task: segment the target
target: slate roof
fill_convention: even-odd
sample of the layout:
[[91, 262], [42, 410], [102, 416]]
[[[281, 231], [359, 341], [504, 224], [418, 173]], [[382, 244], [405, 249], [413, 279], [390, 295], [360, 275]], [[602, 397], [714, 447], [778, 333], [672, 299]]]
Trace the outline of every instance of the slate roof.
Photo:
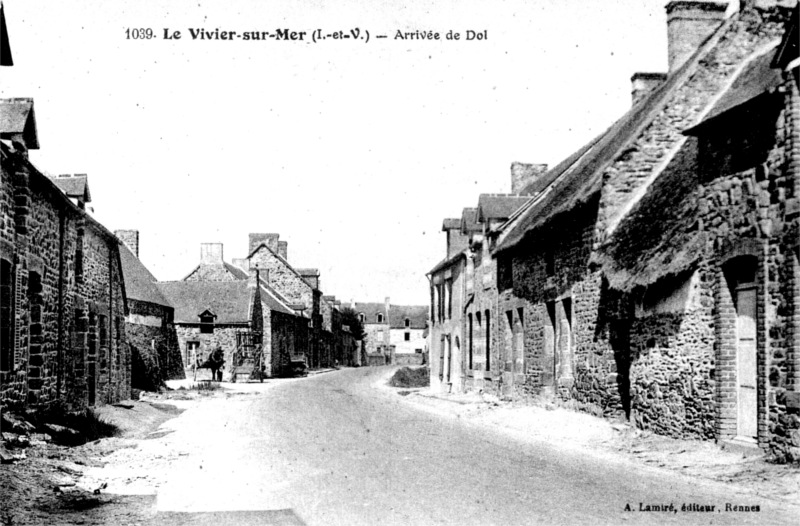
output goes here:
[[[390, 304], [389, 321], [390, 328], [405, 328], [405, 319], [409, 317], [412, 329], [423, 329], [427, 326], [428, 306], [407, 306]], [[364, 313], [365, 317], [364, 324], [376, 324], [377, 314], [380, 313], [384, 315], [384, 325], [387, 321], [385, 307], [385, 303], [361, 303], [355, 302], [354, 311], [358, 314]]]
[[151, 303], [172, 308], [170, 303], [161, 292], [156, 284], [156, 279], [135, 255], [124, 244], [120, 243], [119, 251], [127, 295], [129, 299]]
[[530, 196], [521, 196], [510, 194], [482, 194], [479, 196], [477, 220], [482, 222], [492, 219], [507, 219], [518, 209], [528, 201], [530, 200]]
[[453, 229], [459, 229], [461, 225], [461, 218], [446, 218], [443, 222], [442, 231], [445, 231]]
[[0, 137], [9, 138], [14, 135], [22, 134], [28, 149], [38, 149], [39, 147], [33, 103], [33, 99], [25, 98], [14, 98], [10, 99], [0, 99]]
[[69, 197], [83, 200], [85, 202], [91, 202], [91, 196], [88, 185], [88, 177], [84, 175], [51, 177], [51, 179], [62, 192]]
[[463, 233], [468, 233], [479, 232], [483, 229], [482, 225], [478, 222], [477, 217], [478, 212], [476, 208], [465, 208], [462, 210], [461, 223], [461, 229]]
[[357, 314], [365, 314], [365, 324], [376, 324], [377, 314], [380, 313], [384, 315], [384, 324], [386, 321], [385, 303], [362, 303], [356, 302], [353, 308]]
[[405, 306], [392, 304], [390, 307], [390, 328], [405, 328], [405, 319], [409, 318], [410, 324], [410, 328], [415, 329], [422, 329], [426, 328], [429, 308], [426, 306]]
[[157, 282], [160, 291], [175, 308], [174, 319], [176, 323], [199, 323], [199, 313], [209, 309], [217, 315], [215, 322], [219, 324], [238, 323], [248, 323], [250, 319], [250, 303], [253, 292], [246, 281], [210, 282]]
[[464, 252], [460, 252], [449, 258], [446, 258], [440, 262], [430, 270], [427, 274], [431, 275], [439, 271], [449, 267], [461, 259], [466, 257], [465, 256]]

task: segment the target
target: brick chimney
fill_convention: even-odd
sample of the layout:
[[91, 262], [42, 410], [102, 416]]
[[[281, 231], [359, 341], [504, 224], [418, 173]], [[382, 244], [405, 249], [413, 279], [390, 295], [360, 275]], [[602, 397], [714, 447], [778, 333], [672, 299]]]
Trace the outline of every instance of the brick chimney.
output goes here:
[[264, 244], [274, 252], [278, 252], [278, 244], [279, 234], [275, 233], [249, 233], [249, 246], [248, 255], [252, 253], [257, 248], [262, 244]]
[[658, 73], [636, 72], [631, 78], [631, 84], [632, 104], [634, 105], [640, 100], [645, 97], [651, 92], [657, 88], [667, 79], [667, 73]]
[[208, 265], [223, 265], [223, 243], [201, 243], [201, 264]]
[[669, 72], [671, 73], [680, 68], [685, 62], [724, 20], [727, 7], [727, 2], [703, 0], [672, 0], [666, 5], [667, 19]]
[[319, 290], [320, 286], [320, 273], [318, 269], [312, 268], [298, 268], [297, 271], [302, 277], [306, 281], [311, 285], [313, 289]]
[[132, 253], [138, 258], [139, 256], [139, 230], [116, 230], [114, 233], [119, 240], [123, 242]]
[[288, 242], [286, 241], [278, 241], [277, 244], [277, 253], [284, 259], [288, 261]]

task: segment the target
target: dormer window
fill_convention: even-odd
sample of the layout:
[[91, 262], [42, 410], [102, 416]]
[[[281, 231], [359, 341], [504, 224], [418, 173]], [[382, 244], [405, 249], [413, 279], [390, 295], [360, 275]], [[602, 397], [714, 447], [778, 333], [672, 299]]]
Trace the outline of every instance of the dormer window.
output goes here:
[[409, 318], [406, 318], [405, 321], [405, 327], [408, 328], [410, 327], [411, 323]]
[[376, 317], [377, 321], [377, 323], [383, 323], [384, 319], [384, 318], [383, 314], [379, 313], [378, 313]]
[[214, 326], [215, 320], [217, 316], [209, 309], [199, 314], [200, 324], [200, 334], [213, 334], [214, 330]]
[[359, 321], [363, 324], [365, 321], [365, 317], [364, 313], [359, 313], [358, 316]]

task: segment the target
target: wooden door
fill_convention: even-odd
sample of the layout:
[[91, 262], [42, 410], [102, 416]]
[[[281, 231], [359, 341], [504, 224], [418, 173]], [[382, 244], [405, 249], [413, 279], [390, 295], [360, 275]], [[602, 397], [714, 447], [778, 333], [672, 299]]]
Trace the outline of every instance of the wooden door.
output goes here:
[[737, 433], [739, 437], [750, 439], [757, 439], [757, 388], [756, 384], [757, 372], [757, 300], [756, 289], [753, 284], [744, 284], [737, 287], [736, 294], [737, 322], [737, 385], [738, 404]]

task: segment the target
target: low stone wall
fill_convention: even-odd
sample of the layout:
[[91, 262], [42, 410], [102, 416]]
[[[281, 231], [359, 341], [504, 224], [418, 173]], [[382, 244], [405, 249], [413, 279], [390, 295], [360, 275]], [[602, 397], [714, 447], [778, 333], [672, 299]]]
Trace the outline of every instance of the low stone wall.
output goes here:
[[394, 356], [394, 365], [417, 366], [424, 365], [425, 361], [424, 359], [425, 355], [422, 353], [396, 353]]
[[367, 366], [380, 366], [387, 365], [387, 360], [385, 354], [373, 353], [367, 353]]

